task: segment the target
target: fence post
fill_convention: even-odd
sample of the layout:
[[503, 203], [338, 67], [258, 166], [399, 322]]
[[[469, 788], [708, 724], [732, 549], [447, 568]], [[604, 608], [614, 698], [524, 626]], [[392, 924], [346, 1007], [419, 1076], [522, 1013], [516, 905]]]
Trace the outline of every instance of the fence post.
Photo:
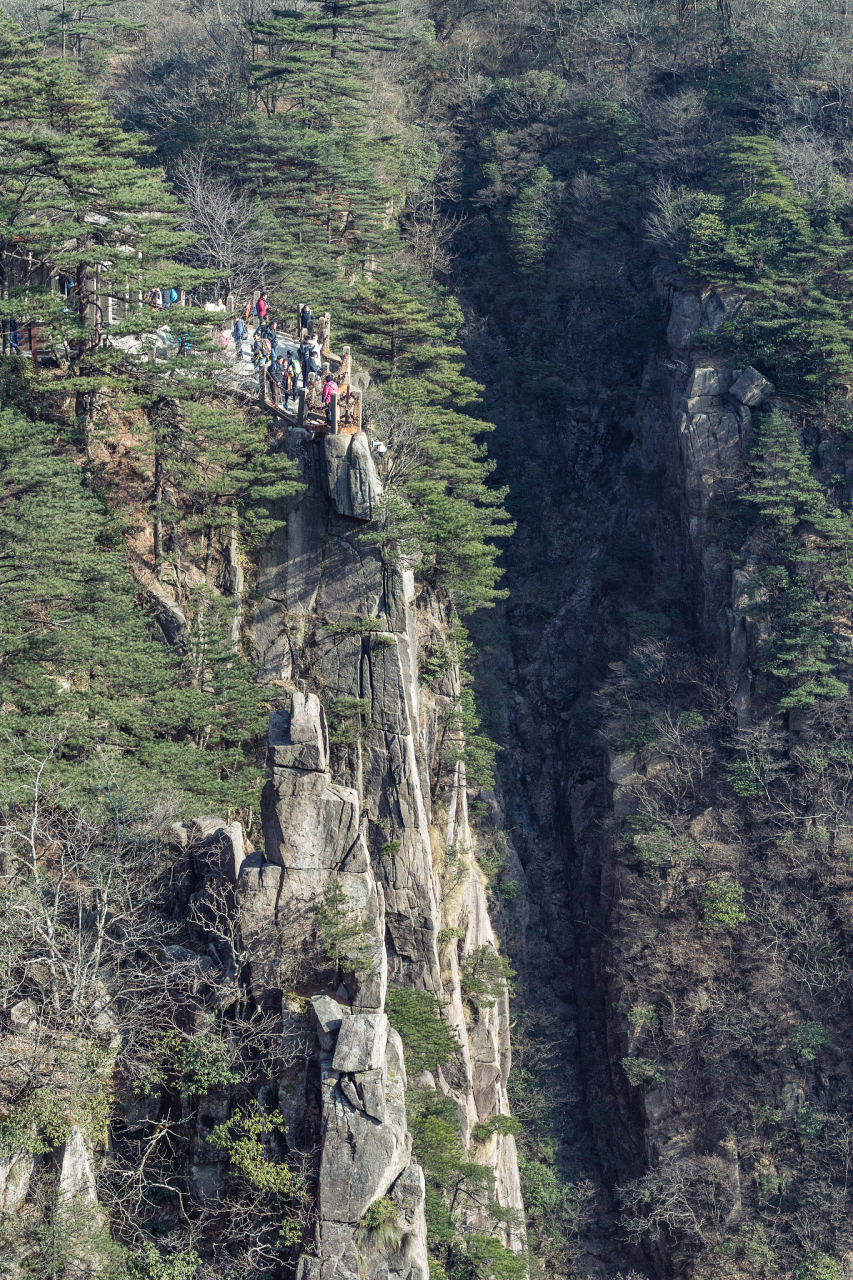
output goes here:
[[323, 324], [324, 336], [322, 345], [324, 349], [330, 349], [331, 331], [331, 322], [330, 313], [325, 313], [323, 319]]
[[298, 391], [298, 402], [296, 426], [301, 428], [304, 424], [306, 400], [306, 390], [304, 387]]
[[330, 398], [330, 409], [331, 413], [330, 434], [338, 434], [338, 398], [337, 394], [332, 394]]

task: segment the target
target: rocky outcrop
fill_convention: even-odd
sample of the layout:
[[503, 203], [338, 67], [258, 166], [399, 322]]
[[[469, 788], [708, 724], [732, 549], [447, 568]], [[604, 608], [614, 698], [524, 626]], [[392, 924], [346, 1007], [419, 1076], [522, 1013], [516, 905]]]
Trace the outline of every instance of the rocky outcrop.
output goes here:
[[0, 1214], [14, 1214], [20, 1207], [26, 1198], [37, 1161], [32, 1152], [16, 1151], [0, 1160]]
[[[457, 1063], [422, 1084], [456, 1099], [466, 1143], [476, 1122], [508, 1111], [506, 1084], [510, 1063], [508, 1007], [505, 996], [492, 1007], [467, 1008], [460, 987], [460, 965], [477, 946], [497, 947], [468, 824], [464, 769], [458, 765], [450, 791], [435, 798], [429, 785], [441, 714], [455, 690], [426, 695], [418, 683], [418, 633], [440, 631], [447, 621], [427, 594], [419, 608], [412, 573], [404, 566], [387, 566], [361, 533], [380, 496], [366, 437], [359, 435], [300, 444], [305, 491], [289, 506], [287, 523], [264, 558], [254, 636], [266, 673], [293, 689], [288, 705], [270, 718], [269, 779], [263, 797], [265, 856], [252, 855], [241, 865], [236, 898], [255, 997], [268, 1002], [300, 966], [328, 990], [311, 1001], [321, 1082], [322, 1140], [316, 1257], [303, 1257], [302, 1276], [427, 1275], [422, 1174], [412, 1159], [405, 1117], [406, 1078], [402, 1046], [383, 1009], [387, 983], [425, 988], [437, 995], [462, 1044]], [[318, 954], [317, 915], [329, 892], [340, 889], [359, 929], [357, 963], [344, 957], [337, 972]], [[400, 1255], [383, 1255], [357, 1225], [369, 1204], [386, 1194], [398, 1206], [407, 1241]], [[495, 1135], [476, 1155], [495, 1170], [497, 1198], [507, 1209], [522, 1210], [513, 1138]], [[296, 1134], [305, 1122], [307, 1076], [295, 1074], [281, 1101]], [[438, 951], [440, 929], [452, 930], [453, 944]], [[360, 708], [341, 724], [339, 706]]]
[[377, 510], [380, 488], [367, 438], [363, 432], [351, 436], [327, 435], [323, 441], [329, 494], [339, 515], [352, 517], [359, 520], [369, 521]]

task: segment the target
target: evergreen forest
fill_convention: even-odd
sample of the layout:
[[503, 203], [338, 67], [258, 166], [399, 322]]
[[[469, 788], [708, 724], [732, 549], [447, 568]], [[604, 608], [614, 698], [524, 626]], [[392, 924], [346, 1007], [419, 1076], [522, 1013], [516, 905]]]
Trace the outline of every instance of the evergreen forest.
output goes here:
[[[324, 0], [2, 0], [0, 45], [0, 1274], [18, 1280], [675, 1280], [853, 1280], [853, 13], [839, 0]], [[267, 304], [286, 349], [300, 346], [300, 307], [329, 323], [321, 379], [358, 403], [363, 446], [304, 418], [307, 365], [290, 416], [277, 410], [253, 336]], [[327, 1182], [329, 1110], [389, 1126], [394, 1077], [407, 1151], [338, 1247]], [[302, 915], [288, 919], [272, 849], [290, 838], [284, 799], [288, 769], [358, 814], [328, 883], [322, 858], [295, 868]], [[340, 1068], [348, 1020], [386, 1017], [391, 1057]]]

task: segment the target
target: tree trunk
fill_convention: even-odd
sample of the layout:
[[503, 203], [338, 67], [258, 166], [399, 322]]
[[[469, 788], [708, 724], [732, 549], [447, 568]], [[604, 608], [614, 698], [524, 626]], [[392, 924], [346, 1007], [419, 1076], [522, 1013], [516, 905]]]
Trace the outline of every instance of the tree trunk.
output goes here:
[[231, 606], [232, 610], [228, 623], [228, 639], [230, 646], [234, 652], [238, 651], [242, 613], [242, 599], [244, 584], [244, 575], [239, 560], [239, 549], [237, 525], [235, 514], [230, 531], [227, 549], [228, 567], [228, 590], [231, 597]]
[[158, 443], [155, 447], [154, 470], [154, 505], [155, 509], [154, 528], [154, 562], [155, 574], [158, 580], [162, 580], [163, 562], [163, 526], [162, 517], [163, 495], [163, 455], [162, 448]]
[[212, 564], [213, 527], [209, 523], [205, 530], [205, 585], [211, 586]]
[[[4, 302], [8, 301], [9, 296], [8, 275], [5, 247], [0, 254], [0, 293]], [[2, 321], [2, 354], [7, 357], [10, 353], [10, 318], [4, 314]]]

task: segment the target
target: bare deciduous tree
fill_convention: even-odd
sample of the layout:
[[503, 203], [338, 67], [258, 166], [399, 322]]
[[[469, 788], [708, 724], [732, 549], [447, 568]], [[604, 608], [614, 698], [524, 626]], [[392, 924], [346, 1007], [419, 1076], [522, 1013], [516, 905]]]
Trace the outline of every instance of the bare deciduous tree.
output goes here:
[[174, 172], [177, 188], [186, 208], [186, 225], [197, 237], [186, 253], [191, 259], [217, 270], [223, 292], [241, 300], [250, 297], [252, 290], [263, 283], [266, 269], [265, 234], [259, 209], [251, 196], [228, 182], [214, 179], [203, 150], [185, 151]]

